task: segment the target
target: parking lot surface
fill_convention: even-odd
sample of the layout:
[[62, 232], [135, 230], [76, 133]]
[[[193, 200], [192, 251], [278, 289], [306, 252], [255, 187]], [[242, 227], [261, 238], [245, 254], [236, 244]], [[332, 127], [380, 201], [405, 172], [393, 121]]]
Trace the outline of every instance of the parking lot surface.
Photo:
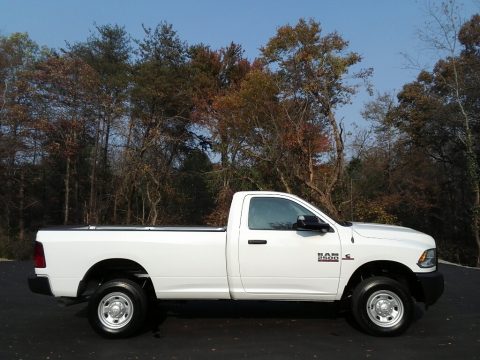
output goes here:
[[114, 340], [103, 339], [90, 328], [86, 316], [86, 303], [65, 307], [58, 306], [54, 298], [30, 293], [26, 280], [33, 271], [32, 262], [0, 262], [0, 360], [15, 359], [249, 359], [418, 359], [480, 359], [480, 270], [441, 264], [440, 269], [445, 275], [445, 292], [438, 302], [426, 311], [421, 304], [416, 308], [416, 320], [403, 336], [392, 338], [378, 338], [367, 335], [356, 329], [346, 315], [338, 312], [334, 304], [294, 302], [220, 301], [196, 301], [167, 303], [159, 303], [158, 311], [150, 316], [149, 323], [141, 334], [130, 339]]

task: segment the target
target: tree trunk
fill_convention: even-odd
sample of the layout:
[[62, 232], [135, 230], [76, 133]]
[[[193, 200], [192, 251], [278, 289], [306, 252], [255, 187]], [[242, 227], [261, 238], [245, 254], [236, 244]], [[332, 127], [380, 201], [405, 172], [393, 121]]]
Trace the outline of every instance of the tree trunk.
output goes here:
[[14, 202], [13, 200], [14, 188], [12, 180], [12, 174], [13, 172], [11, 168], [6, 168], [6, 175], [5, 192], [5, 198], [1, 200], [3, 200], [3, 207], [5, 218], [5, 228], [4, 228], [7, 233], [11, 233], [10, 232], [12, 225], [11, 220], [12, 222], [12, 210], [11, 206]]
[[64, 224], [65, 226], [68, 222], [69, 216], [69, 205], [70, 185], [70, 157], [67, 157], [66, 164], [66, 168], [64, 182], [64, 189], [65, 193], [64, 198]]
[[99, 146], [99, 121], [97, 121], [95, 132], [95, 145], [93, 149], [92, 159], [91, 163], [90, 186], [89, 207], [87, 213], [87, 223], [90, 223], [91, 221], [95, 222], [97, 221], [96, 216], [96, 178], [97, 162], [97, 158]]
[[332, 200], [331, 193], [325, 193], [320, 203], [324, 206], [324, 209], [330, 217], [332, 217], [336, 220], [343, 220], [343, 217], [339, 212], [336, 206], [333, 202]]
[[[223, 148], [221, 152], [221, 168], [223, 176], [223, 189], [228, 189], [229, 187], [229, 168], [227, 150]], [[225, 144], [224, 140], [222, 138], [222, 144]]]
[[307, 186], [312, 191], [311, 193], [314, 198], [316, 203], [322, 206], [329, 216], [335, 219], [340, 219], [340, 215], [336, 207], [333, 203], [330, 192], [325, 192], [323, 191], [313, 183], [304, 179], [300, 175], [296, 174], [296, 178], [301, 182]]
[[[132, 198], [135, 186], [135, 181], [129, 181], [132, 175], [133, 174], [129, 174], [123, 178], [121, 189], [121, 193], [124, 197], [126, 193], [127, 206], [126, 219], [125, 218], [126, 224], [131, 224], [132, 208]], [[123, 168], [128, 174], [129, 165], [132, 160], [131, 151], [130, 147], [131, 147], [133, 129], [134, 125], [133, 117], [130, 116], [129, 120], [126, 144], [123, 156]]]
[[283, 186], [284, 186], [286, 192], [292, 194], [292, 190], [285, 178], [283, 172], [282, 173], [278, 167], [276, 167], [276, 170], [279, 176]]
[[133, 188], [132, 188], [128, 190], [127, 203], [127, 209], [126, 220], [126, 224], [131, 224], [132, 208], [132, 202], [133, 192]]
[[114, 197], [113, 214], [113, 219], [112, 223], [115, 224], [117, 223], [117, 202], [118, 196], [117, 192], [115, 192]]
[[330, 110], [327, 117], [331, 127], [335, 143], [335, 151], [336, 153], [334, 167], [334, 171], [330, 180], [327, 192], [331, 192], [336, 186], [339, 180], [341, 179], [344, 167], [344, 144], [342, 136], [342, 127], [338, 125], [334, 113]]
[[106, 120], [105, 119], [106, 123], [105, 136], [103, 152], [103, 162], [104, 170], [106, 171], [108, 168], [108, 153], [109, 141], [111, 125], [111, 120], [109, 116], [108, 116]]
[[476, 266], [480, 268], [480, 211], [480, 194], [479, 183], [477, 182], [474, 186], [474, 196], [473, 217], [472, 221], [473, 225], [473, 231], [477, 247], [477, 261]]
[[24, 217], [25, 191], [24, 170], [22, 169], [20, 173], [20, 178], [19, 199], [19, 241], [22, 242], [25, 240], [25, 234]]
[[73, 185], [73, 198], [71, 202], [72, 204], [73, 210], [71, 215], [70, 213], [70, 218], [72, 218], [75, 223], [77, 223], [84, 217], [83, 214], [84, 211], [80, 212], [80, 207], [81, 207], [79, 199], [80, 197], [80, 175], [78, 174], [77, 163], [78, 165], [78, 160], [73, 164], [73, 168], [71, 174], [74, 182]]

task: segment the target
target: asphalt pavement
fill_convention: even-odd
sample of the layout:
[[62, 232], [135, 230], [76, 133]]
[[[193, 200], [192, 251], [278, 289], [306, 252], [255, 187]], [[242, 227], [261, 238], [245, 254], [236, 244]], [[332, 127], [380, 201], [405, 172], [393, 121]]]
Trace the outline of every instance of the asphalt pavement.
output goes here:
[[439, 269], [445, 274], [445, 292], [438, 302], [426, 311], [420, 303], [416, 308], [416, 320], [403, 336], [391, 338], [377, 338], [362, 333], [353, 326], [348, 316], [338, 312], [335, 305], [320, 303], [289, 302], [227, 301], [199, 301], [160, 303], [157, 312], [150, 317], [150, 321], [141, 334], [130, 339], [114, 340], [104, 339], [92, 331], [86, 317], [86, 303], [61, 308], [54, 298], [30, 293], [25, 278], [34, 271], [31, 262], [0, 262], [0, 360], [15, 359], [239, 359], [247, 358], [262, 359], [425, 359], [480, 359], [480, 270], [441, 264]]

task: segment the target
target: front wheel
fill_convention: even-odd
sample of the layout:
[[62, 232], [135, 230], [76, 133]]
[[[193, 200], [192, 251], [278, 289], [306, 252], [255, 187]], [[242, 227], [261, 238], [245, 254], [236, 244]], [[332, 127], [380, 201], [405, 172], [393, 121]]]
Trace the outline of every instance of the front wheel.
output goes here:
[[414, 305], [409, 291], [404, 285], [397, 281], [386, 277], [372, 277], [363, 281], [355, 288], [352, 298], [352, 310], [354, 318], [363, 330], [373, 335], [382, 336], [392, 336], [397, 335], [405, 331], [411, 323], [413, 316], [413, 309]]
[[126, 337], [134, 334], [143, 326], [146, 314], [147, 306], [147, 298], [145, 293], [141, 287], [136, 283], [127, 279], [119, 279], [105, 282], [96, 291], [89, 301], [88, 310], [89, 321], [92, 327], [101, 335], [109, 338]]

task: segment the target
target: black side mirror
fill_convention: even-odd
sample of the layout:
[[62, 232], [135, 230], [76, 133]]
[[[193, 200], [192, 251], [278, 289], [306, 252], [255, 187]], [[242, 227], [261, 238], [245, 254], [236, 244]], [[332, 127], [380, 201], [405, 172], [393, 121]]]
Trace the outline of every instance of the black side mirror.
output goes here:
[[301, 215], [299, 216], [298, 216], [296, 225], [297, 229], [302, 229], [319, 231], [323, 233], [332, 232], [333, 230], [329, 224], [321, 221], [317, 216], [309, 215]]

